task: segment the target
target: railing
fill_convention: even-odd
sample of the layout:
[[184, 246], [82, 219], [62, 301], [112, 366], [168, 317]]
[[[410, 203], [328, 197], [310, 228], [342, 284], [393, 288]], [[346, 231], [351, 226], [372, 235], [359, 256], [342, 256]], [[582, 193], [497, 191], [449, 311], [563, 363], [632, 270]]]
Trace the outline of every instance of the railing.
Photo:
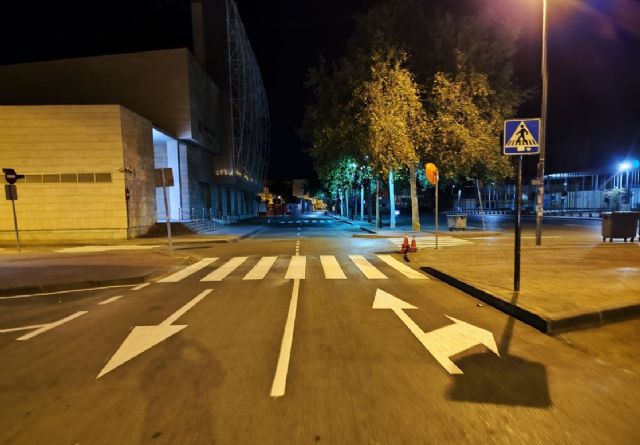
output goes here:
[[229, 215], [223, 215], [211, 208], [178, 208], [179, 222], [188, 222], [193, 224], [196, 233], [199, 233], [201, 229], [205, 229], [214, 231], [222, 229], [230, 225], [230, 219]]

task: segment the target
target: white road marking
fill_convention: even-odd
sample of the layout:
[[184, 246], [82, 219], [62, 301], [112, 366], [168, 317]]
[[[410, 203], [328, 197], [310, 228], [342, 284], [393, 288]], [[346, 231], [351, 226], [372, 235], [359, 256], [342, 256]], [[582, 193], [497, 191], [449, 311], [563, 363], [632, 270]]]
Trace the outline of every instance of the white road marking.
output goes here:
[[0, 329], [0, 333], [6, 333], [19, 331], [26, 330], [30, 330], [40, 328], [44, 326], [43, 324], [38, 324], [40, 325], [35, 325], [25, 326], [13, 328], [4, 329]]
[[362, 273], [369, 279], [386, 279], [388, 278], [361, 255], [349, 255], [349, 257]]
[[178, 282], [185, 278], [215, 262], [219, 258], [204, 258], [196, 263], [189, 266], [173, 274], [158, 281], [159, 283], [174, 282]]
[[287, 270], [285, 277], [285, 279], [305, 279], [306, 263], [306, 257], [297, 255], [292, 257]]
[[319, 221], [315, 220], [312, 220], [312, 223], [316, 223]]
[[297, 307], [300, 283], [300, 279], [294, 279], [293, 290], [286, 322], [276, 369], [270, 395], [273, 397], [280, 397], [285, 394], [286, 384], [286, 380], [288, 372], [292, 345]]
[[172, 325], [173, 322], [183, 315], [209, 294], [214, 289], [206, 289], [197, 296], [175, 312], [158, 325], [152, 326], [135, 326], [108, 362], [100, 372], [96, 378], [98, 378], [118, 367], [187, 327], [187, 325]]
[[[448, 236], [438, 236], [438, 247], [456, 246], [457, 245], [474, 244], [470, 241], [465, 239], [456, 238]], [[435, 248], [435, 236], [423, 236], [419, 237], [416, 237], [416, 246], [419, 248]], [[400, 248], [403, 243], [403, 238], [388, 238], [389, 241], [395, 245]], [[408, 241], [411, 243], [411, 240]]]
[[28, 340], [42, 333], [46, 332], [59, 326], [65, 323], [81, 316], [89, 312], [87, 311], [79, 311], [71, 315], [55, 322], [41, 325], [38, 329], [30, 333], [20, 337], [15, 340], [22, 341]]
[[136, 286], [131, 289], [133, 291], [141, 290], [142, 289], [150, 285], [152, 283], [143, 283], [141, 284]]
[[341, 268], [335, 256], [331, 255], [321, 255], [320, 258], [322, 266], [324, 271], [325, 279], [345, 279], [347, 278]]
[[115, 296], [103, 301], [99, 302], [98, 305], [103, 305], [108, 304], [117, 300], [123, 297], [122, 295], [118, 296]]
[[214, 281], [221, 281], [237, 268], [243, 263], [245, 262], [248, 257], [235, 257], [230, 260], [208, 275], [204, 277], [201, 281], [205, 282]]
[[0, 300], [4, 300], [25, 298], [54, 295], [58, 295], [62, 294], [80, 292], [98, 290], [117, 288], [128, 287], [134, 286], [129, 284], [124, 285], [102, 286], [100, 287], [88, 288], [68, 290], [51, 292], [32, 294], [17, 295], [13, 296], [0, 297]]
[[[560, 238], [565, 238], [562, 236], [555, 236], [543, 235], [543, 239]], [[534, 239], [537, 237], [533, 236], [521, 236], [522, 239]]]
[[154, 248], [159, 247], [158, 245], [114, 245], [112, 246], [86, 246], [70, 247], [56, 250], [57, 253], [78, 253], [95, 252], [99, 252], [119, 250], [146, 250]]
[[449, 316], [444, 315], [455, 323], [426, 333], [403, 311], [407, 309], [417, 309], [416, 307], [384, 291], [377, 289], [372, 308], [377, 309], [391, 309], [400, 319], [427, 350], [449, 374], [464, 374], [449, 358], [479, 344], [483, 345], [499, 356], [499, 352], [492, 333], [488, 331]]
[[263, 279], [277, 260], [277, 256], [268, 256], [266, 257], [262, 257], [259, 261], [243, 278], [243, 280], [259, 280]]
[[390, 255], [377, 255], [380, 260], [381, 260], [408, 278], [413, 279], [427, 280], [429, 278], [424, 275], [411, 268], [394, 258]]

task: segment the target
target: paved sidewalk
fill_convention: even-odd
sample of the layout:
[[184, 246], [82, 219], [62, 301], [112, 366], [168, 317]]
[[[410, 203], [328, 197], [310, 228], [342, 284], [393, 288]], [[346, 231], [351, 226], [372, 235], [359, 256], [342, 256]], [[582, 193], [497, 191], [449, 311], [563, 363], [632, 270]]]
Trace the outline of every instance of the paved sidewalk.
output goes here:
[[203, 247], [211, 243], [236, 242], [262, 230], [263, 226], [238, 225], [222, 230], [214, 236], [178, 236], [173, 239], [174, 255], [170, 255], [166, 238], [141, 238], [130, 240], [101, 240], [59, 244], [45, 243], [27, 243], [21, 253], [17, 253], [14, 246], [3, 245], [0, 249], [0, 296], [4, 297], [28, 294], [61, 291], [105, 286], [143, 283], [165, 273], [176, 267], [189, 261], [188, 253], [189, 249]]
[[[471, 242], [438, 249], [427, 248], [409, 256], [410, 261], [431, 275], [545, 332], [554, 333], [598, 325], [612, 321], [640, 317], [640, 243], [618, 240], [613, 243], [603, 243], [599, 232], [584, 230], [575, 231], [546, 229], [543, 235], [543, 246], [535, 246], [533, 231], [523, 231], [521, 258], [520, 292], [514, 293], [514, 236], [510, 231], [494, 232], [474, 230], [463, 232], [448, 232], [445, 225], [439, 236], [466, 239]], [[404, 233], [413, 234], [408, 226], [377, 229], [370, 223], [336, 217], [369, 232], [355, 237], [377, 237], [392, 238], [401, 237]], [[422, 231], [414, 234], [419, 238], [433, 238], [434, 232]]]

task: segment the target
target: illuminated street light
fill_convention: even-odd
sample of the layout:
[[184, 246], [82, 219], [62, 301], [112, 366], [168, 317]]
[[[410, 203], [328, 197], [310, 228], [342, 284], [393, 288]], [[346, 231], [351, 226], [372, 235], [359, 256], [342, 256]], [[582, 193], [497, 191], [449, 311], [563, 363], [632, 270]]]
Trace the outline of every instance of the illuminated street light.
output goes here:
[[632, 163], [628, 161], [624, 161], [618, 165], [618, 170], [622, 172], [631, 170], [632, 166]]

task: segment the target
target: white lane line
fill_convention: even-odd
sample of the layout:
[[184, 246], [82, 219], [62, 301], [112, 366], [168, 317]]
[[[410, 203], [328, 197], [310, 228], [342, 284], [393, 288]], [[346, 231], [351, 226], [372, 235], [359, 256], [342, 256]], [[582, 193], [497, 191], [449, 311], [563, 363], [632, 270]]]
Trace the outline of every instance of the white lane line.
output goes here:
[[302, 221], [298, 220], [295, 222], [299, 224], [299, 223]]
[[115, 296], [103, 301], [99, 302], [98, 305], [103, 305], [108, 304], [117, 300], [123, 297], [122, 295], [118, 296]]
[[143, 283], [131, 289], [132, 291], [136, 291], [144, 288], [150, 285], [152, 283]]
[[59, 326], [65, 323], [81, 316], [89, 312], [87, 311], [79, 311], [71, 315], [62, 319], [52, 323], [42, 325], [40, 328], [30, 333], [20, 337], [15, 340], [22, 341], [28, 340], [42, 333], [46, 332]]
[[243, 278], [243, 280], [259, 280], [263, 279], [277, 260], [277, 256], [268, 256], [266, 257], [262, 257], [259, 261]]
[[388, 278], [361, 255], [349, 255], [349, 257], [365, 276], [369, 279], [386, 279]]
[[288, 224], [293, 224], [294, 221], [288, 221]]
[[417, 279], [426, 280], [429, 278], [424, 275], [411, 268], [394, 258], [390, 255], [377, 255], [377, 257], [388, 265], [396, 270], [405, 276], [411, 279]]
[[347, 279], [339, 264], [335, 256], [331, 255], [321, 255], [320, 258], [323, 269], [325, 275], [325, 279]]
[[4, 329], [0, 329], [0, 333], [6, 333], [19, 331], [26, 330], [30, 330], [40, 328], [44, 326], [46, 326], [42, 324], [38, 324], [40, 325], [35, 325], [25, 326], [13, 328]]
[[160, 283], [173, 282], [177, 282], [202, 269], [215, 262], [219, 258], [204, 258], [196, 263], [185, 268], [173, 274], [158, 281]]
[[[563, 236], [552, 236], [546, 235], [542, 237], [548, 239], [555, 238], [563, 238]], [[534, 239], [537, 237], [533, 236], [523, 236], [520, 238], [525, 239]]]
[[286, 382], [289, 366], [294, 330], [300, 284], [300, 280], [294, 278], [293, 290], [286, 322], [276, 369], [270, 395], [273, 397], [280, 397], [285, 394]]
[[285, 277], [285, 279], [305, 279], [306, 263], [306, 257], [297, 255], [292, 257], [287, 270]]
[[126, 284], [124, 285], [102, 286], [100, 287], [88, 288], [68, 290], [51, 292], [32, 294], [17, 295], [13, 296], [0, 297], [0, 300], [5, 300], [25, 298], [42, 296], [55, 295], [70, 293], [98, 290], [117, 288], [128, 287], [134, 286], [130, 284]]
[[220, 281], [227, 277], [227, 276], [247, 260], [248, 257], [235, 257], [230, 260], [208, 275], [204, 277], [201, 281], [205, 282], [212, 281]]
[[319, 221], [315, 220], [312, 220], [312, 223], [316, 223]]
[[159, 247], [158, 245], [116, 245], [114, 246], [86, 246], [72, 247], [56, 250], [57, 253], [82, 253], [101, 252], [119, 250], [146, 250]]

